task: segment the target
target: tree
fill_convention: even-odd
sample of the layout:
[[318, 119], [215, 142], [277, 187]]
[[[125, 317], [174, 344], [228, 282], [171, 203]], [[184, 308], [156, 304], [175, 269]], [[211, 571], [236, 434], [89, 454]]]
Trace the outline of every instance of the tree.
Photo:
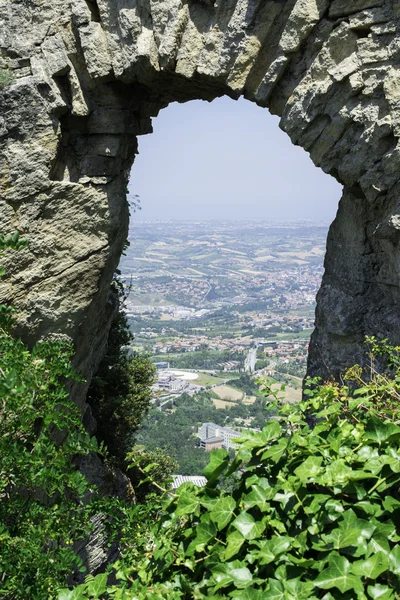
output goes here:
[[119, 309], [111, 326], [106, 354], [101, 362], [98, 370], [93, 378], [88, 392], [87, 399], [93, 410], [94, 416], [97, 422], [97, 437], [105, 443], [111, 455], [119, 466], [123, 466], [126, 455], [131, 449], [133, 444], [133, 436], [148, 410], [152, 396], [151, 386], [154, 382], [155, 368], [147, 355], [136, 353], [131, 353], [127, 346], [133, 339], [124, 309], [125, 291], [121, 283], [115, 279], [113, 289], [119, 303]]

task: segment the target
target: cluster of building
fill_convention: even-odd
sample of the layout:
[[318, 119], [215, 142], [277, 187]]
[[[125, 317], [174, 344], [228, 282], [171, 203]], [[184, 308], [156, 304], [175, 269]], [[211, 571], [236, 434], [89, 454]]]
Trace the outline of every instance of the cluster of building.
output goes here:
[[202, 350], [211, 350], [237, 352], [242, 352], [248, 349], [254, 341], [250, 338], [245, 337], [239, 338], [230, 338], [226, 339], [219, 336], [210, 338], [206, 336], [192, 334], [190, 335], [181, 336], [171, 340], [156, 342], [152, 347], [153, 354], [160, 354], [172, 352], [190, 352]]
[[203, 476], [193, 476], [175, 475], [171, 486], [173, 490], [177, 489], [178, 487], [184, 483], [190, 482], [191, 483], [198, 487], [204, 487], [207, 483], [207, 479]]
[[[201, 337], [194, 335], [189, 335], [183, 338], [179, 338], [169, 341], [156, 342], [151, 349], [154, 354], [165, 354], [175, 352], [186, 352], [197, 351], [201, 349], [224, 351], [232, 353], [246, 353], [252, 346], [256, 345], [264, 347], [264, 352], [266, 356], [274, 356], [278, 355], [282, 358], [301, 358], [306, 354], [309, 341], [308, 339], [300, 339], [291, 341], [283, 340], [270, 340], [263, 338], [252, 338], [248, 337], [223, 339], [219, 336], [212, 338]], [[241, 364], [238, 360], [232, 360], [215, 365], [216, 370], [227, 371], [237, 371]]]
[[307, 356], [309, 341], [305, 339], [303, 340], [299, 340], [289, 341], [291, 340], [272, 341], [260, 344], [263, 348], [264, 353], [266, 358], [273, 360], [278, 360], [281, 362], [287, 362], [291, 360], [305, 361]]
[[[135, 294], [153, 294], [159, 296], [184, 296], [191, 300], [190, 304], [196, 305], [200, 303], [207, 294], [210, 288], [206, 279], [199, 278], [199, 274], [187, 277], [174, 274], [174, 277], [161, 282], [155, 277], [137, 278], [135, 282]], [[141, 270], [138, 264], [138, 270]]]
[[247, 326], [258, 328], [263, 328], [267, 330], [278, 328], [288, 331], [300, 331], [314, 327], [314, 319], [311, 317], [302, 317], [286, 313], [286, 310], [285, 313], [273, 313], [273, 314], [262, 312], [247, 313], [244, 317], [238, 314], [238, 318], [242, 317]]
[[126, 302], [127, 306], [127, 316], [136, 316], [140, 315], [144, 317], [148, 317], [153, 319], [166, 315], [168, 318], [180, 320], [188, 320], [196, 318], [200, 319], [212, 311], [209, 309], [199, 309], [176, 306], [172, 304], [166, 304], [154, 306], [148, 304], [144, 305], [140, 304], [141, 305], [133, 304], [128, 298]]
[[243, 364], [239, 361], [226, 361], [228, 362], [218, 363], [217, 366], [217, 370], [219, 370], [225, 372], [236, 372], [240, 370]]

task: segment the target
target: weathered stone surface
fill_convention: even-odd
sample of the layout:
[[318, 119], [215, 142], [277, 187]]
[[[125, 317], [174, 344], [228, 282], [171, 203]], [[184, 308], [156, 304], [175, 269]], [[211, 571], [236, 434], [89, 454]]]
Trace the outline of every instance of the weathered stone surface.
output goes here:
[[[313, 374], [335, 373], [361, 357], [364, 334], [379, 334], [400, 344], [399, 294], [400, 276], [399, 228], [400, 110], [400, 9], [393, 0], [222, 0], [31, 0], [0, 0], [0, 68], [9, 72], [11, 81], [0, 90], [0, 205], [2, 230], [18, 230], [30, 238], [30, 246], [7, 263], [7, 278], [1, 282], [0, 299], [13, 302], [19, 310], [19, 330], [28, 343], [51, 333], [68, 334], [77, 346], [76, 365], [89, 380], [103, 353], [109, 323], [115, 307], [108, 288], [127, 234], [128, 212], [125, 196], [126, 183], [137, 148], [137, 136], [151, 131], [151, 118], [171, 101], [211, 100], [224, 94], [236, 98], [242, 95], [281, 116], [281, 128], [310, 154], [313, 161], [344, 184], [344, 195], [329, 236], [325, 275], [318, 299], [316, 327], [311, 346], [308, 371]], [[74, 388], [74, 396], [84, 411], [84, 386]]]

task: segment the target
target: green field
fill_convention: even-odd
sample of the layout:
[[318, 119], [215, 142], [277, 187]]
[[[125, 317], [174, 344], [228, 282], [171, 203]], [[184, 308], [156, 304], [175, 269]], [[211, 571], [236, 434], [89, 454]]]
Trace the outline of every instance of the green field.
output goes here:
[[198, 379], [194, 380], [193, 381], [194, 384], [206, 387], [211, 387], [209, 386], [223, 384], [227, 381], [226, 380], [221, 378], [212, 376], [206, 373], [196, 373], [199, 375]]
[[284, 340], [309, 339], [314, 330], [315, 329], [306, 329], [299, 333], [288, 332], [278, 333], [277, 333], [275, 338], [274, 339], [280, 340]]

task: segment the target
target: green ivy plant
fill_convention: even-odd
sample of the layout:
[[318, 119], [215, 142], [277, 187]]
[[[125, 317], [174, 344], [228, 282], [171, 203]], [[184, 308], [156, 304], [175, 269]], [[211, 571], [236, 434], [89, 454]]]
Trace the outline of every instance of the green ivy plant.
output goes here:
[[[224, 449], [213, 452], [206, 470], [207, 484], [203, 489], [187, 483], [167, 496], [162, 513], [139, 560], [122, 561], [117, 572], [118, 584], [109, 586], [103, 577], [101, 596], [92, 595], [91, 582], [59, 597], [65, 600], [96, 598], [135, 599], [208, 599], [233, 598], [241, 600], [393, 600], [400, 597], [400, 438], [399, 409], [395, 402], [400, 390], [399, 350], [370, 338], [372, 364], [367, 372], [357, 366], [345, 375], [347, 385], [312, 381], [305, 400], [297, 405], [281, 406], [277, 417], [269, 421], [260, 433], [246, 432], [240, 439], [240, 446], [233, 463]], [[233, 490], [227, 494], [219, 484], [234, 473], [237, 477]], [[374, 359], [378, 356], [385, 369], [379, 373], [375, 370]]]
[[[83, 476], [74, 467], [73, 460], [76, 455], [100, 450], [95, 439], [90, 439], [82, 427], [78, 409], [69, 399], [65, 387], [67, 380], [77, 377], [71, 367], [73, 349], [70, 344], [52, 341], [42, 341], [30, 350], [20, 341], [11, 336], [12, 310], [8, 306], [0, 305], [0, 598], [18, 600], [40, 600], [55, 597], [57, 588], [74, 569], [83, 569], [82, 564], [74, 551], [74, 542], [88, 535], [90, 522], [86, 515], [88, 509], [81, 501], [85, 494], [91, 491]], [[28, 243], [15, 232], [6, 236], [0, 235], [0, 253], [23, 249]]]

